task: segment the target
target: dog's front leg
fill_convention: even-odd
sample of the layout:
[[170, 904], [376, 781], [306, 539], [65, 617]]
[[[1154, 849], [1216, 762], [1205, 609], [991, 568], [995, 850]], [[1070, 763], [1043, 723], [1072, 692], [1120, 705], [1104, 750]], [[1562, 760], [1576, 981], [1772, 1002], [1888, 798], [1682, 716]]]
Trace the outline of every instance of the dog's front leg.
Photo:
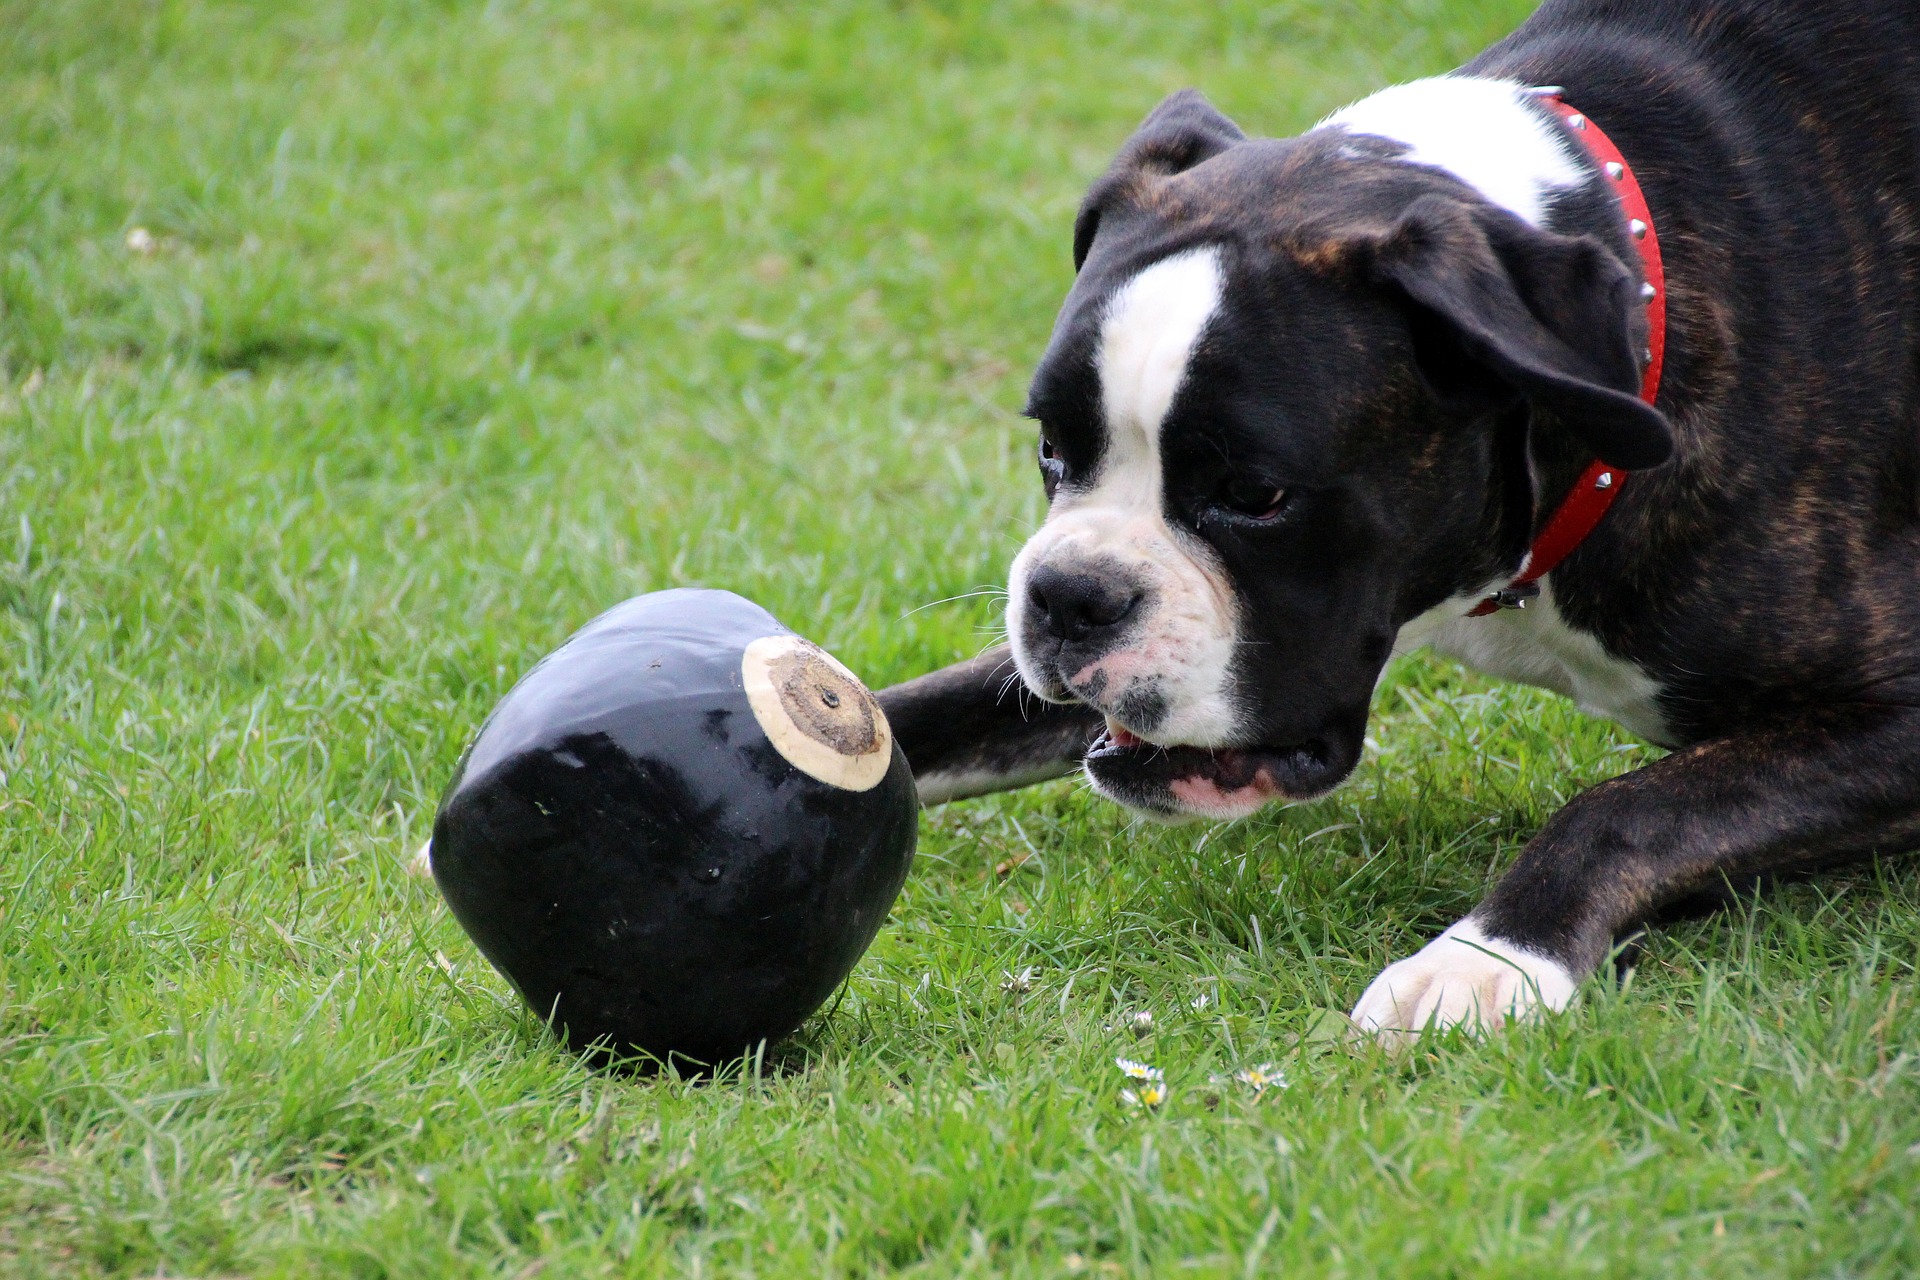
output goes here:
[[1400, 1044], [1426, 1028], [1459, 1025], [1486, 1029], [1536, 1010], [1564, 1008], [1578, 985], [1602, 963], [1618, 936], [1672, 902], [1702, 889], [1834, 861], [1909, 849], [1920, 843], [1920, 709], [1886, 705], [1849, 705], [1812, 710], [1762, 728], [1698, 744], [1583, 793], [1554, 816], [1479, 907], [1416, 955], [1388, 967], [1369, 987], [1352, 1014], [1357, 1026]]
[[1078, 767], [1089, 743], [1105, 724], [1103, 718], [1087, 706], [1046, 704], [1031, 695], [1019, 679], [1009, 647], [1002, 644], [977, 657], [880, 691], [877, 695], [912, 769], [923, 805], [1020, 787], [1066, 774]]

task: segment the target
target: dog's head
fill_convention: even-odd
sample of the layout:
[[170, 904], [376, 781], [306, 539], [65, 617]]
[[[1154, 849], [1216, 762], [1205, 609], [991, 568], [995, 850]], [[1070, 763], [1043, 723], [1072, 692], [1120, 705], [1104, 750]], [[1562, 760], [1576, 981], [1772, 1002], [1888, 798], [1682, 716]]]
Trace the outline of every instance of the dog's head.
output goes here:
[[1088, 703], [1108, 716], [1109, 731], [1086, 759], [1094, 787], [1117, 801], [1161, 815], [1241, 816], [1271, 799], [1313, 797], [1339, 784], [1359, 761], [1371, 692], [1401, 626], [1419, 613], [1508, 573], [1526, 540], [1532, 504], [1526, 433], [1551, 430], [1623, 469], [1658, 465], [1672, 448], [1666, 422], [1636, 397], [1645, 324], [1633, 275], [1600, 240], [1537, 229], [1440, 170], [1398, 162], [1396, 144], [1331, 128], [1287, 140], [1250, 140], [1195, 93], [1178, 94], [1157, 108], [1086, 198], [1074, 230], [1077, 277], [1029, 391], [1050, 512], [1012, 565], [1008, 624], [1021, 677], [1043, 699]]

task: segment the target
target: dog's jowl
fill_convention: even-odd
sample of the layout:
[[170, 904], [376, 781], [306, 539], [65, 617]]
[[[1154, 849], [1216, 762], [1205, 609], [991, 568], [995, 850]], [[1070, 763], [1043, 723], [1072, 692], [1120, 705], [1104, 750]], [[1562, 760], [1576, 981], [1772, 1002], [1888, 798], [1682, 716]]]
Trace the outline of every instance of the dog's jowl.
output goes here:
[[1372, 688], [1390, 654], [1428, 644], [1490, 673], [1552, 688], [1673, 751], [1652, 765], [1584, 792], [1553, 817], [1475, 912], [1373, 982], [1354, 1012], [1360, 1026], [1390, 1037], [1561, 1007], [1625, 930], [1702, 889], [1920, 845], [1920, 11], [1910, 4], [1579, 0], [1552, 4], [1458, 73], [1385, 90], [1292, 139], [1253, 139], [1190, 91], [1155, 108], [1086, 197], [1071, 234], [1077, 274], [1030, 387], [1049, 517], [1012, 563], [1006, 648], [882, 695], [929, 801], [1022, 784], [1082, 766], [1099, 793], [1152, 815], [1228, 818], [1335, 788], [1359, 761]]

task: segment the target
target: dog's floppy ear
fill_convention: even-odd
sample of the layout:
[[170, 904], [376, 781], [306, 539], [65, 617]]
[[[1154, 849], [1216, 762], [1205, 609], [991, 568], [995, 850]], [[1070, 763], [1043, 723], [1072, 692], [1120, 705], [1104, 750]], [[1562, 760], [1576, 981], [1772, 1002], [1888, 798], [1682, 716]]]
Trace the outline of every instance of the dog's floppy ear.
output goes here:
[[1196, 90], [1186, 88], [1167, 97], [1142, 122], [1102, 178], [1095, 183], [1084, 200], [1075, 221], [1073, 251], [1075, 270], [1083, 265], [1094, 238], [1104, 209], [1117, 193], [1135, 186], [1142, 177], [1169, 176], [1189, 169], [1244, 139], [1244, 133]]
[[1417, 198], [1371, 249], [1373, 271], [1442, 323], [1454, 349], [1583, 439], [1599, 459], [1626, 470], [1660, 466], [1673, 452], [1672, 432], [1663, 415], [1640, 399], [1639, 331], [1633, 322], [1644, 308], [1635, 280], [1619, 260], [1591, 237], [1568, 237], [1537, 229], [1504, 211], [1430, 195]]

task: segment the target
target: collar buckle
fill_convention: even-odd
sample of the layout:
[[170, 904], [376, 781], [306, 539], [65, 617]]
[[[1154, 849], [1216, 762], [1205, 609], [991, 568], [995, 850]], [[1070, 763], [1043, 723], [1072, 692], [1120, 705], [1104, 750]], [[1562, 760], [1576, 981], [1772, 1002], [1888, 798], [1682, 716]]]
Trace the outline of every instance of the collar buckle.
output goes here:
[[1520, 610], [1526, 608], [1527, 603], [1540, 595], [1540, 587], [1536, 581], [1524, 581], [1494, 590], [1487, 595], [1486, 601], [1497, 609], [1509, 609]]

